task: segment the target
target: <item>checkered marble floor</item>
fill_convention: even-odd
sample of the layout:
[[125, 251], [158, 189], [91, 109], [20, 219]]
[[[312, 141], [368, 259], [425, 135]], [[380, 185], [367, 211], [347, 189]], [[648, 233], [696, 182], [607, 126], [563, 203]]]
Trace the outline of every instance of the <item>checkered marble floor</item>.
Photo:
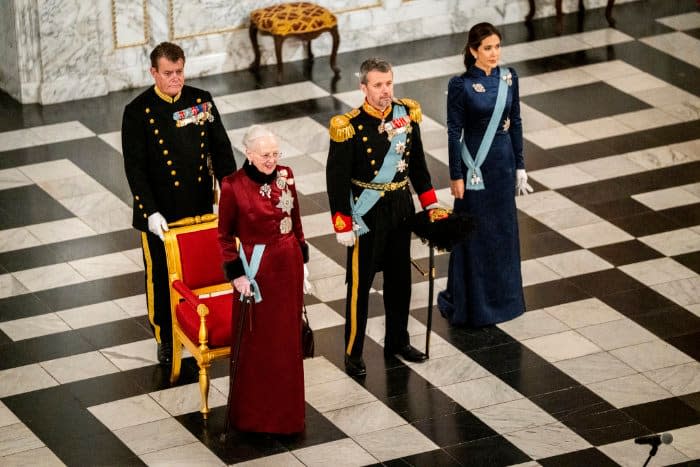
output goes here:
[[[225, 362], [213, 365], [209, 421], [201, 421], [196, 364], [188, 357], [177, 385], [170, 387], [167, 370], [158, 366], [146, 316], [139, 237], [130, 226], [130, 196], [123, 172], [119, 130], [123, 106], [141, 90], [124, 91], [85, 101], [48, 106], [20, 105], [0, 93], [0, 396], [0, 465], [236, 465], [259, 466], [370, 465], [456, 466], [461, 465], [642, 465], [650, 449], [634, 444], [634, 437], [670, 431], [674, 443], [662, 446], [649, 465], [697, 465], [700, 454], [700, 79], [700, 15], [693, 1], [648, 0], [615, 6], [617, 29], [607, 28], [600, 9], [587, 11], [583, 30], [578, 30], [575, 15], [566, 15], [563, 36], [556, 36], [553, 19], [504, 26], [504, 60], [520, 74], [526, 163], [536, 193], [517, 199], [527, 313], [513, 321], [478, 329], [451, 329], [435, 309], [429, 361], [420, 365], [382, 357], [383, 319], [380, 276], [375, 282], [366, 342], [367, 378], [354, 380], [343, 373], [344, 251], [335, 241], [330, 222], [324, 178], [328, 118], [362, 102], [354, 72], [366, 54], [362, 51], [339, 55], [342, 77], [334, 80], [324, 59], [286, 65], [286, 83], [275, 86], [273, 68], [256, 78], [244, 71], [189, 81], [212, 92], [240, 161], [242, 135], [250, 124], [265, 123], [280, 137], [284, 160], [295, 171], [306, 236], [310, 245], [310, 275], [316, 291], [306, 301], [316, 337], [317, 357], [305, 361], [307, 429], [294, 437], [238, 434], [221, 441], [229, 379]], [[442, 204], [449, 205], [444, 93], [450, 76], [461, 72], [462, 34], [373, 49], [395, 62], [396, 94], [420, 100], [425, 116], [422, 131], [430, 169]], [[425, 346], [429, 291], [427, 279], [414, 270], [409, 331], [416, 347]], [[438, 253], [436, 291], [445, 286], [448, 254]], [[414, 239], [412, 257], [425, 266], [428, 248]]]

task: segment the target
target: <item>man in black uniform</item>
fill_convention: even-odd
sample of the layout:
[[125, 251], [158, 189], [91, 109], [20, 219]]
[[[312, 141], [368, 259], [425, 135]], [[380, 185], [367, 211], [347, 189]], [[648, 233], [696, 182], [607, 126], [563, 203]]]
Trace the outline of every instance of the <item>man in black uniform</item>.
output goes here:
[[360, 70], [360, 87], [366, 97], [363, 105], [345, 114], [333, 117], [330, 122], [330, 145], [326, 171], [328, 196], [337, 241], [348, 248], [345, 342], [345, 369], [352, 377], [366, 374], [362, 353], [368, 312], [368, 295], [376, 271], [383, 271], [383, 296], [386, 320], [384, 356], [399, 355], [409, 361], [418, 362], [426, 360], [426, 355], [411, 346], [407, 329], [411, 287], [410, 240], [412, 235], [405, 221], [415, 212], [408, 180], [417, 193], [424, 209], [437, 208], [437, 201], [427, 168], [420, 135], [421, 110], [417, 102], [409, 99], [394, 100], [393, 95], [393, 73], [389, 62], [374, 57], [362, 63]]
[[133, 226], [142, 232], [142, 244], [146, 277], [146, 289], [149, 318], [158, 344], [158, 361], [163, 364], [170, 364], [172, 359], [172, 329], [167, 266], [163, 241], [163, 232], [168, 230], [168, 223], [187, 217], [209, 213], [213, 210], [215, 182], [212, 175], [218, 180], [235, 171], [236, 166], [231, 145], [211, 96], [208, 92], [184, 85], [184, 70], [185, 58], [183, 50], [175, 44], [163, 42], [152, 51], [150, 72], [156, 84], [137, 97], [124, 109], [122, 128], [122, 144], [126, 174], [133, 197]]

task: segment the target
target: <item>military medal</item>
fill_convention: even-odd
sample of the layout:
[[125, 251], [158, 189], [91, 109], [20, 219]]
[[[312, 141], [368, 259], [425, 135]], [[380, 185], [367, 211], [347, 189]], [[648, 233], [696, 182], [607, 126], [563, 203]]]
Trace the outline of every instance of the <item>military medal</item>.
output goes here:
[[269, 184], [265, 183], [260, 187], [259, 192], [261, 196], [268, 198], [270, 198], [271, 192], [271, 188]]
[[291, 217], [287, 216], [280, 221], [280, 231], [282, 234], [286, 234], [292, 231], [292, 221]]
[[510, 126], [510, 120], [511, 119], [507, 118], [504, 120], [503, 127], [503, 131], [508, 131], [508, 130]]
[[483, 93], [486, 91], [484, 87], [481, 83], [473, 83], [472, 86], [474, 90], [478, 93]]
[[278, 177], [276, 180], [276, 185], [280, 190], [284, 190], [285, 189], [287, 184], [284, 178], [282, 177]]
[[408, 163], [403, 159], [402, 159], [397, 163], [396, 168], [397, 171], [402, 173], [403, 172], [407, 169], [408, 165]]
[[389, 140], [393, 139], [393, 137], [397, 135], [408, 131], [410, 122], [410, 116], [402, 116], [394, 119], [389, 122], [384, 123], [383, 119], [379, 126], [378, 130], [380, 134], [386, 132]]
[[405, 151], [406, 147], [406, 145], [404, 142], [400, 141], [396, 143], [395, 148], [396, 152], [400, 155], [403, 155]]
[[172, 118], [176, 121], [176, 125], [178, 128], [183, 127], [191, 123], [202, 124], [206, 121], [212, 122], [215, 120], [211, 110], [213, 106], [210, 102], [206, 102], [173, 113]]

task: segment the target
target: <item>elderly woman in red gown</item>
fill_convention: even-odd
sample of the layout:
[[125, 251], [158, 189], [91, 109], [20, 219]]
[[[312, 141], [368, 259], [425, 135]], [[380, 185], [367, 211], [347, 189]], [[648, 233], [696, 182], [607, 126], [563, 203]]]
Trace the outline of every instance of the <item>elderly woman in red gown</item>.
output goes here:
[[291, 169], [277, 164], [280, 154], [277, 140], [271, 132], [262, 126], [253, 125], [244, 137], [247, 160], [241, 169], [223, 179], [219, 211], [219, 241], [223, 252], [225, 273], [234, 286], [233, 324], [236, 330], [240, 319], [239, 303], [242, 295], [254, 297], [254, 302], [244, 322], [236, 378], [231, 384], [228, 411], [230, 426], [240, 431], [289, 434], [303, 431], [305, 409], [302, 348], [301, 343], [301, 313], [307, 273], [305, 264], [308, 260], [308, 247], [304, 239], [294, 178]]

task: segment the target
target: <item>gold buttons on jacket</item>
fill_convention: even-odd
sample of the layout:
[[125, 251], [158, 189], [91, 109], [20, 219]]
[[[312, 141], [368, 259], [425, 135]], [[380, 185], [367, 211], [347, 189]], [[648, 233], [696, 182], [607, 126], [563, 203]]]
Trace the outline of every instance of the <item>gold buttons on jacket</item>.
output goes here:
[[200, 143], [200, 147], [203, 148], [204, 147], [204, 143], [202, 143], [204, 142]]
[[363, 142], [365, 142], [369, 139], [365, 136], [363, 136], [362, 139]]
[[143, 215], [144, 218], [148, 218], [148, 216], [145, 212]]
[[135, 195], [135, 200], [138, 200], [136, 201], [140, 200], [140, 197], [138, 195]]
[[376, 169], [374, 172], [375, 177], [377, 175], [378, 173], [378, 172]]
[[164, 150], [163, 151], [163, 155], [166, 155], [166, 157], [169, 153], [167, 149], [166, 149]]
[[159, 130], [157, 129], [155, 129], [154, 132], [155, 135], [158, 135], [159, 134]]
[[176, 175], [176, 170], [171, 170], [170, 174], [173, 176]]
[[154, 124], [155, 121], [152, 117], [149, 121], [150, 124]]
[[159, 139], [158, 143], [162, 145], [164, 141], [163, 139]]
[[141, 204], [138, 205], [139, 209], [143, 209], [143, 205]]
[[197, 178], [198, 182], [201, 182], [202, 181], [202, 177], [200, 176]]
[[370, 147], [366, 149], [366, 152], [369, 154], [373, 153], [372, 152], [372, 148]]
[[175, 181], [174, 184], [175, 187], [179, 187], [180, 184], [179, 181]]
[[196, 103], [201, 103], [201, 98], [197, 98], [196, 101]]
[[169, 166], [171, 166], [173, 164], [172, 160], [169, 160], [165, 163]]
[[202, 153], [200, 156], [200, 159], [204, 159], [205, 157], [204, 153], [203, 155]]
[[376, 162], [375, 160], [371, 160], [370, 163], [373, 167], [376, 163]]
[[200, 133], [201, 134], [199, 135], [203, 137], [205, 134], [205, 132], [203, 131]]
[[145, 113], [147, 114], [150, 113], [150, 108], [146, 107], [145, 109]]
[[203, 166], [201, 164], [199, 167], [200, 172], [201, 171], [203, 170]]
[[361, 123], [359, 126], [358, 124], [358, 129], [361, 130], [363, 130], [363, 126]]

